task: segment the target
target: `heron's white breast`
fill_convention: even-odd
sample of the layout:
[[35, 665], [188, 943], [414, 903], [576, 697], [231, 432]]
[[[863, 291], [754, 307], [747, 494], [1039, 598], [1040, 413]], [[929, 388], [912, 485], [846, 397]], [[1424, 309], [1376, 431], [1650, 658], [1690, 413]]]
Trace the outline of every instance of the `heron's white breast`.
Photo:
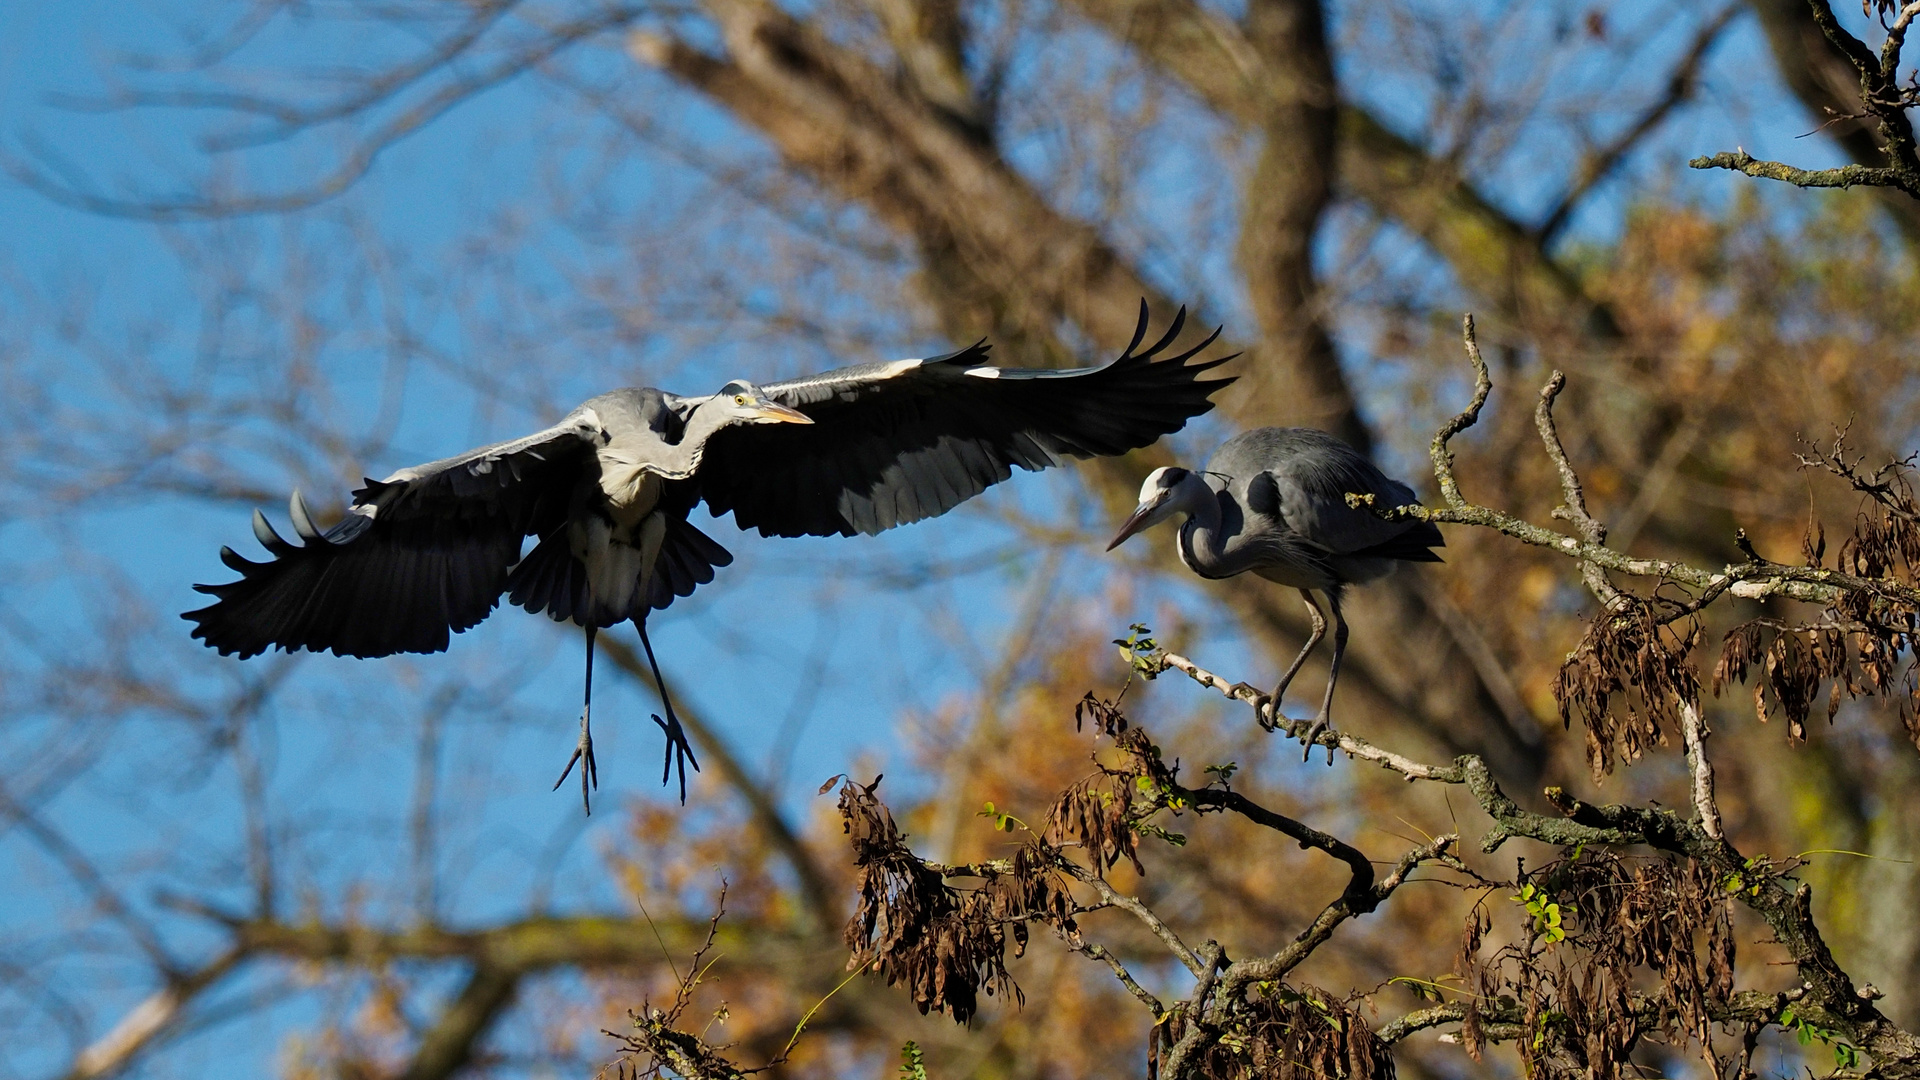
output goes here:
[[602, 447], [597, 454], [600, 466], [599, 486], [616, 525], [626, 541], [631, 542], [632, 530], [658, 505], [664, 486], [663, 477], [614, 447]]

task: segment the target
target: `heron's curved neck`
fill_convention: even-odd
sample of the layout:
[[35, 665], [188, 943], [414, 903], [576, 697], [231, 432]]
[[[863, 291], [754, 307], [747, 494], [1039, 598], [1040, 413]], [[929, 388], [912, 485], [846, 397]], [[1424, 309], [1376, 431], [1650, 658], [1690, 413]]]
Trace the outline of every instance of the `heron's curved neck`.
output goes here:
[[734, 422], [735, 418], [721, 408], [704, 403], [693, 408], [684, 425], [681, 437], [677, 442], [667, 443], [663, 439], [659, 445], [648, 447], [650, 460], [645, 463], [646, 467], [668, 479], [684, 479], [692, 476], [700, 465], [706, 441], [715, 433]]
[[1189, 516], [1177, 534], [1178, 554], [1184, 564], [1201, 576], [1211, 578], [1230, 577], [1250, 569], [1258, 559], [1250, 546], [1231, 543], [1243, 529], [1243, 521], [1225, 522], [1222, 510], [1222, 497], [1196, 475], [1190, 475], [1176, 488], [1175, 505]]

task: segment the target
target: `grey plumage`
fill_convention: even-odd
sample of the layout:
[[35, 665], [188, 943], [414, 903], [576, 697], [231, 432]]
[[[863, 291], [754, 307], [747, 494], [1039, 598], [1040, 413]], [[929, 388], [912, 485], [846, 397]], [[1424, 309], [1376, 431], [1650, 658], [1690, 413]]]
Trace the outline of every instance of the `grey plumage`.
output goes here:
[[[646, 617], [709, 582], [733, 557], [687, 519], [698, 503], [764, 535], [856, 535], [942, 514], [1020, 468], [1038, 470], [1075, 457], [1122, 453], [1150, 443], [1212, 407], [1208, 397], [1233, 380], [1199, 378], [1228, 358], [1186, 363], [1215, 339], [1181, 352], [1168, 351], [1184, 322], [1183, 311], [1160, 340], [1141, 350], [1147, 325], [1145, 304], [1132, 342], [1119, 358], [1094, 368], [1034, 371], [989, 367], [984, 343], [935, 358], [856, 366], [760, 387], [734, 380], [709, 397], [685, 397], [641, 386], [590, 398], [546, 430], [365, 481], [343, 519], [322, 532], [297, 492], [288, 509], [299, 544], [282, 539], [256, 510], [253, 531], [273, 559], [255, 563], [223, 547], [220, 558], [240, 580], [194, 587], [216, 601], [184, 615], [208, 646], [246, 658], [277, 647], [364, 657], [444, 650], [451, 636], [484, 620], [504, 593], [515, 606], [581, 625], [587, 633], [587, 691], [575, 761], [583, 765], [583, 799], [594, 778], [589, 719], [594, 634], [633, 620], [659, 680], [646, 630]], [[669, 774], [693, 758], [662, 684]], [[538, 542], [522, 557], [526, 536]]]
[[1431, 522], [1384, 520], [1367, 508], [1348, 505], [1347, 494], [1371, 495], [1382, 508], [1416, 503], [1412, 489], [1386, 476], [1364, 456], [1330, 435], [1313, 429], [1268, 427], [1241, 433], [1218, 448], [1201, 474], [1177, 467], [1156, 469], [1142, 486], [1139, 505], [1107, 549], [1112, 550], [1133, 534], [1178, 514], [1187, 516], [1175, 539], [1180, 560], [1201, 577], [1220, 579], [1248, 572], [1300, 590], [1312, 616], [1313, 632], [1271, 696], [1276, 717], [1282, 696], [1327, 626], [1314, 592], [1325, 594], [1335, 622], [1334, 647], [1325, 697], [1306, 740], [1309, 755], [1316, 736], [1330, 724], [1330, 707], [1349, 631], [1340, 608], [1345, 587], [1382, 578], [1400, 561], [1439, 562], [1432, 548], [1444, 546], [1444, 538]]

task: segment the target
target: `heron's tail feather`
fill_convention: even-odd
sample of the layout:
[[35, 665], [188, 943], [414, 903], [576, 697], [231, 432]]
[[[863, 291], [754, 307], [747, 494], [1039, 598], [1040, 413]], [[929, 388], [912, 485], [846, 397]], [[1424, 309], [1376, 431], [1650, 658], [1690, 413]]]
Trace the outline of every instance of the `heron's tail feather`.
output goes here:
[[711, 582], [715, 575], [715, 568], [727, 566], [734, 560], [729, 551], [684, 519], [669, 518], [665, 535], [650, 587], [649, 601], [651, 609], [665, 609], [677, 598], [690, 595], [696, 587]]
[[558, 529], [543, 539], [509, 574], [507, 586], [508, 601], [532, 613], [544, 613], [556, 621], [571, 621], [579, 625], [605, 629], [644, 613], [638, 586], [644, 569], [643, 552], [626, 544], [601, 542], [592, 546], [593, 566], [575, 556], [569, 529]]
[[1430, 548], [1445, 546], [1445, 540], [1437, 526], [1430, 522], [1416, 522], [1405, 531], [1384, 542], [1359, 551], [1347, 553], [1349, 558], [1378, 558], [1417, 562], [1443, 562], [1442, 557]]
[[567, 529], [555, 529], [512, 569], [506, 584], [509, 602], [532, 613], [545, 613], [557, 621], [576, 621], [586, 625], [584, 618], [588, 604], [587, 576], [584, 567], [571, 553]]
[[[625, 602], [594, 598], [590, 569], [573, 555], [568, 530], [560, 529], [546, 537], [512, 571], [507, 582], [508, 602], [535, 613], [544, 612], [557, 621], [573, 621], [582, 625], [611, 626], [628, 619], [641, 619], [649, 610], [662, 609], [714, 579], [715, 568], [730, 565], [734, 556], [687, 521], [668, 516], [660, 547], [647, 585], [644, 605], [637, 594]], [[639, 550], [623, 546], [609, 551], [609, 555], [637, 561], [643, 555]]]

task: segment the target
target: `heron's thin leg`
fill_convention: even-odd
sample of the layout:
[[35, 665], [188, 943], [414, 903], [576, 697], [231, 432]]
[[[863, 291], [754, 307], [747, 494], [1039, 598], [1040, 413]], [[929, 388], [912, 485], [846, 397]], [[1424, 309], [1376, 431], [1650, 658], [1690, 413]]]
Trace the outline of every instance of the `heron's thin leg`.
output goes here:
[[1312, 631], [1307, 641], [1278, 683], [1270, 697], [1270, 719], [1277, 724], [1280, 717], [1280, 708], [1283, 695], [1313, 649], [1324, 636], [1327, 623], [1318, 603], [1308, 589], [1298, 590], [1309, 608], [1312, 625]]
[[597, 787], [597, 767], [593, 752], [590, 725], [592, 674], [597, 628], [589, 625], [586, 629], [586, 655], [585, 684], [580, 736], [575, 749], [561, 775], [553, 787], [555, 791], [566, 779], [577, 762], [581, 764], [583, 805], [587, 814], [591, 813], [589, 790]]
[[[1334, 623], [1334, 644], [1327, 685], [1321, 708], [1305, 737], [1306, 746], [1303, 755], [1303, 762], [1309, 760], [1315, 741], [1320, 734], [1331, 727], [1330, 709], [1341, 664], [1348, 638], [1348, 627], [1341, 612], [1339, 591], [1337, 586], [1327, 592]], [[1328, 765], [1333, 763], [1333, 746], [1328, 746]]]
[[667, 737], [667, 744], [662, 783], [666, 784], [678, 765], [681, 803], [686, 803], [686, 765], [690, 762], [697, 773], [701, 768], [675, 713], [649, 641], [644, 616], [635, 620], [666, 715], [664, 722], [658, 714], [651, 717]]

